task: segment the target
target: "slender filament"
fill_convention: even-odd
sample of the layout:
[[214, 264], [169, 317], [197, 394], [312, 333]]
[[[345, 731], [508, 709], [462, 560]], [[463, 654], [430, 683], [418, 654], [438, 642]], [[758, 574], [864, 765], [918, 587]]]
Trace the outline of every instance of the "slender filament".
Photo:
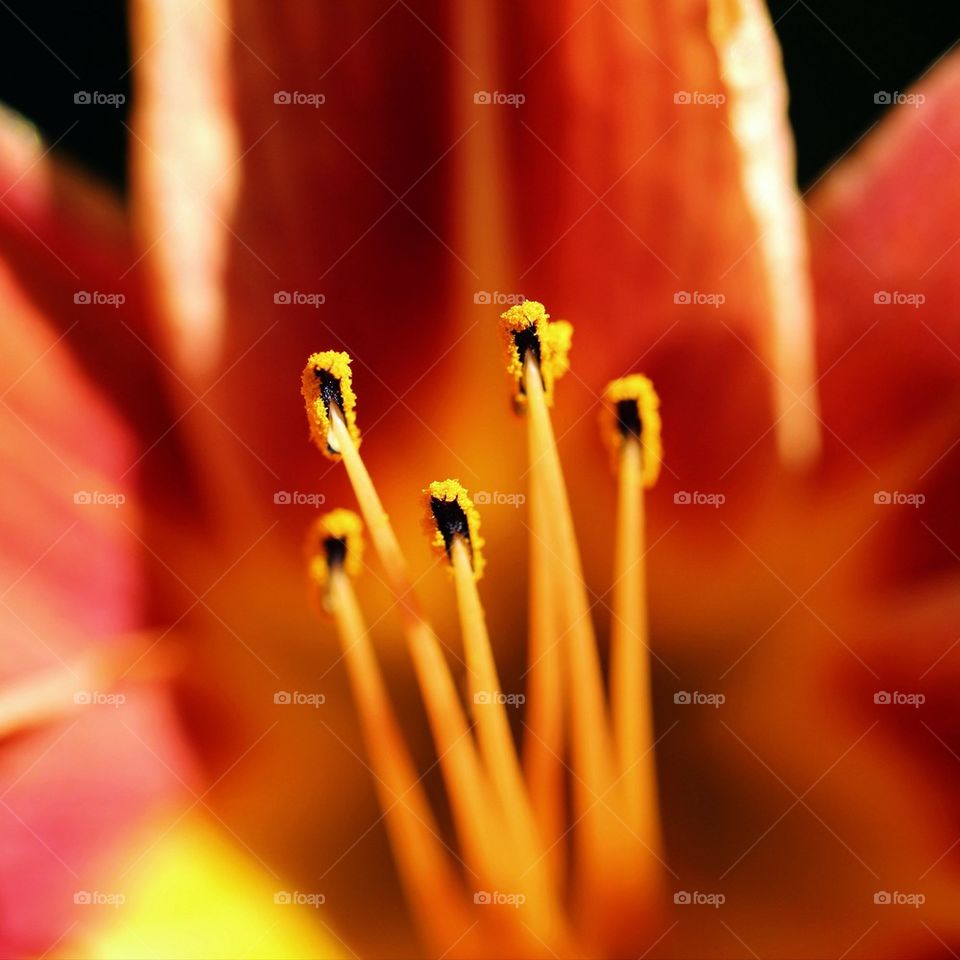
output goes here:
[[487, 778], [482, 770], [474, 743], [450, 670], [433, 629], [421, 613], [395, 533], [370, 476], [338, 409], [331, 407], [332, 428], [368, 530], [385, 571], [396, 603], [400, 610], [407, 643], [419, 683], [458, 833], [467, 859], [484, 882], [495, 882], [510, 874], [511, 851], [505, 851], [497, 844], [498, 818]]
[[555, 557], [548, 545], [552, 523], [534, 471], [531, 475], [529, 487], [530, 521], [529, 552], [530, 587], [529, 610], [529, 651], [526, 677], [528, 694], [523, 747], [524, 767], [531, 797], [544, 837], [550, 845], [550, 858], [553, 872], [561, 883], [565, 868], [565, 846], [557, 841], [565, 829], [565, 794], [563, 700], [563, 668], [556, 607], [560, 601], [555, 588]]
[[364, 737], [381, 806], [403, 886], [422, 934], [434, 954], [447, 950], [455, 943], [462, 944], [464, 935], [474, 924], [467, 909], [463, 886], [454, 872], [386, 691], [381, 672], [350, 580], [341, 568], [331, 573], [329, 588], [330, 608], [336, 622], [344, 659], [362, 724]]
[[[651, 853], [658, 854], [661, 850], [650, 682], [644, 546], [645, 542], [645, 516], [640, 443], [635, 439], [625, 440], [619, 452], [618, 491], [611, 639], [611, 693], [617, 753], [625, 798], [626, 818], [639, 840]], [[648, 852], [646, 859], [656, 871], [658, 866]]]
[[525, 360], [525, 390], [527, 396], [531, 471], [552, 522], [547, 525], [547, 548], [553, 553], [559, 635], [566, 651], [567, 673], [571, 703], [570, 732], [576, 823], [578, 896], [584, 918], [597, 920], [600, 927], [611, 889], [616, 889], [623, 823], [617, 810], [618, 797], [612, 740], [601, 671], [571, 512], [539, 370], [529, 352]]

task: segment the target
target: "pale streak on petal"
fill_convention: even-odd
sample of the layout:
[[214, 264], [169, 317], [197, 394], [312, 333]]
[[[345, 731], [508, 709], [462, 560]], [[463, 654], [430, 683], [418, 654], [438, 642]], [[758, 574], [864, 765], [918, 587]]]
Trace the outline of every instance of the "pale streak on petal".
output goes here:
[[762, 0], [710, 0], [710, 29], [728, 99], [728, 115], [741, 160], [741, 177], [747, 203], [758, 228], [758, 247], [765, 269], [770, 322], [766, 330], [767, 360], [775, 374], [772, 383], [778, 447], [783, 461], [800, 468], [818, 458], [821, 440], [815, 379], [814, 316], [807, 241], [795, 176], [795, 155], [787, 115], [787, 92], [777, 39]]
[[228, 228], [239, 189], [238, 138], [229, 104], [230, 33], [224, 26], [230, 16], [225, 0], [137, 0], [132, 8], [137, 104], [131, 140], [136, 222], [155, 301], [160, 310], [173, 355], [181, 371], [196, 379], [203, 379], [217, 363], [224, 335], [226, 310], [225, 275], [229, 245]]

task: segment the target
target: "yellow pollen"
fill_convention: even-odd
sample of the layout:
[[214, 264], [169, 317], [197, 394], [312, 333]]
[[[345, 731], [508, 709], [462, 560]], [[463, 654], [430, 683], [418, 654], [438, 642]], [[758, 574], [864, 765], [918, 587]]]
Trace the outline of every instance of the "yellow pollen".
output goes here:
[[341, 456], [339, 445], [331, 428], [331, 405], [337, 405], [341, 410], [348, 430], [356, 446], [360, 445], [360, 435], [356, 420], [356, 397], [353, 391], [350, 367], [351, 359], [346, 352], [326, 351], [312, 354], [308, 359], [302, 378], [302, 394], [305, 401], [311, 439], [326, 456], [333, 460], [339, 460]]
[[660, 402], [651, 380], [643, 375], [635, 374], [609, 382], [604, 394], [606, 405], [602, 415], [604, 434], [617, 460], [624, 443], [635, 437], [640, 441], [642, 452], [642, 470], [641, 479], [644, 489], [650, 489], [655, 485], [661, 469], [662, 457]]
[[361, 518], [352, 511], [340, 508], [323, 515], [310, 527], [307, 545], [309, 577], [324, 592], [329, 586], [332, 572], [331, 563], [332, 551], [328, 547], [329, 540], [342, 543], [342, 568], [347, 575], [352, 578], [358, 575], [362, 567], [363, 541], [362, 532], [363, 528]]
[[481, 578], [484, 565], [482, 550], [484, 542], [479, 532], [480, 517], [465, 488], [455, 478], [442, 481], [434, 481], [424, 490], [425, 506], [424, 528], [431, 539], [431, 544], [438, 553], [452, 561], [453, 542], [458, 535], [468, 541], [472, 569], [476, 581]]
[[572, 324], [565, 320], [550, 321], [550, 316], [540, 302], [527, 300], [510, 308], [501, 315], [501, 328], [507, 353], [507, 371], [515, 385], [514, 404], [518, 412], [525, 412], [527, 404], [524, 382], [524, 359], [527, 352], [533, 353], [541, 375], [547, 405], [551, 406], [553, 402], [554, 383], [568, 371], [573, 329]]

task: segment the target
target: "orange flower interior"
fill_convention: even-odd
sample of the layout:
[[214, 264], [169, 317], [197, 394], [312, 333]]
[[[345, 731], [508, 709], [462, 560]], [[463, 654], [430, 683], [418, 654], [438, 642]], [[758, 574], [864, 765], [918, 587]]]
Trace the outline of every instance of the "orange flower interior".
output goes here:
[[[459, 480], [434, 481], [425, 490], [425, 528], [431, 544], [452, 572], [466, 666], [466, 699], [410, 582], [406, 560], [358, 448], [355, 399], [349, 377], [349, 356], [331, 351], [310, 356], [302, 381], [312, 439], [326, 456], [343, 461], [396, 604], [434, 739], [456, 836], [447, 839], [437, 822], [395, 713], [351, 581], [360, 568], [361, 520], [348, 510], [336, 510], [320, 519], [311, 534], [310, 578], [336, 623], [400, 879], [426, 947], [444, 956], [614, 955], [649, 936], [659, 914], [663, 876], [648, 676], [643, 531], [643, 491], [655, 482], [661, 458], [659, 401], [648, 378], [635, 375], [607, 386], [605, 420], [619, 482], [610, 683], [601, 670], [567, 493], [549, 413], [554, 384], [568, 369], [572, 327], [567, 321], [551, 322], [542, 304], [527, 300], [500, 316], [516, 411], [525, 416], [528, 437], [531, 571], [528, 688], [524, 695], [503, 692], [478, 586], [484, 565], [479, 513]], [[512, 732], [509, 711], [523, 704], [526, 735], [521, 753]]]

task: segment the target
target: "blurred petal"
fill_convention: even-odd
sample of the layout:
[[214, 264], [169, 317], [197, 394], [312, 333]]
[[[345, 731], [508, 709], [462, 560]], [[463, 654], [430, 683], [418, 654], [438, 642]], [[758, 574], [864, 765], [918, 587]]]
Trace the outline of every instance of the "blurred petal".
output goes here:
[[[178, 960], [248, 957], [269, 960], [322, 960], [355, 955], [326, 924], [323, 900], [312, 908], [295, 905], [294, 892], [277, 877], [270, 876], [199, 817], [191, 817], [173, 830], [163, 834], [131, 872], [124, 888], [124, 901], [117, 909], [100, 908], [115, 915], [86, 939], [86, 948], [79, 953], [74, 945], [64, 955], [123, 960], [159, 957]], [[319, 891], [309, 891], [315, 898]]]
[[928, 499], [919, 522], [900, 511], [896, 548], [886, 551], [887, 572], [911, 581], [955, 567], [960, 547], [960, 523], [953, 502], [960, 464], [956, 442], [960, 408], [960, 332], [955, 317], [960, 288], [960, 250], [956, 226], [960, 212], [960, 123], [954, 106], [960, 91], [960, 56], [948, 54], [836, 169], [832, 170], [812, 197], [810, 225], [819, 320], [823, 411], [829, 429], [827, 449], [833, 472], [860, 475], [875, 492], [922, 494]]
[[123, 699], [80, 704], [64, 721], [4, 743], [0, 755], [0, 781], [5, 785], [0, 810], [0, 841], [3, 850], [0, 898], [11, 907], [0, 924], [0, 945], [7, 956], [40, 955], [68, 937], [76, 923], [102, 920], [102, 913], [75, 898], [89, 891], [115, 892], [134, 856], [121, 853], [153, 812], [169, 803], [180, 787], [175, 769], [186, 770], [186, 751], [173, 732], [177, 725], [166, 696], [158, 687], [124, 685], [76, 694]]
[[[152, 489], [171, 490], [169, 456], [177, 436], [160, 381], [141, 289], [139, 256], [132, 247], [126, 215], [117, 196], [60, 158], [28, 122], [0, 107], [0, 258], [15, 277], [23, 299], [44, 317], [52, 332], [63, 339], [61, 347], [99, 388], [141, 440], [150, 457], [145, 479]], [[185, 487], [183, 469], [177, 470], [178, 486]]]
[[210, 371], [221, 358], [226, 324], [225, 270], [237, 183], [238, 148], [231, 113], [228, 73], [229, 37], [224, 19], [230, 15], [223, 0], [200, 4], [173, 2], [154, 3], [143, 0], [134, 4], [133, 27], [145, 53], [137, 59], [136, 84], [147, 107], [138, 112], [132, 137], [134, 192], [139, 201], [136, 213], [144, 225], [146, 255], [153, 287], [178, 366], [196, 376]]
[[[22, 718], [33, 726], [18, 737], [8, 728], [0, 745], [0, 859], [0, 900], [9, 906], [0, 922], [0, 943], [9, 955], [43, 953], [70, 928], [74, 892], [88, 888], [102, 860], [112, 857], [117, 842], [155, 804], [167, 799], [187, 761], [159, 684], [112, 685], [122, 667], [89, 669], [120, 658], [126, 634], [142, 626], [143, 586], [136, 543], [131, 534], [140, 520], [128, 471], [137, 456], [128, 431], [67, 352], [64, 340], [38, 311], [29, 292], [39, 288], [39, 269], [23, 279], [0, 257], [0, 300], [4, 305], [4, 348], [0, 361], [0, 624], [5, 642], [0, 649], [0, 686], [19, 693]], [[32, 715], [28, 703], [31, 689], [40, 701]]]
[[[124, 473], [136, 457], [130, 436], [99, 395], [94, 392], [5, 265], [0, 260], [0, 294], [5, 310], [5, 347], [0, 362], [0, 428], [4, 468], [0, 473], [0, 529], [3, 533], [0, 564], [7, 587], [5, 602], [7, 612], [21, 599], [42, 617], [44, 639], [55, 648], [70, 649], [89, 635], [117, 633], [134, 627], [142, 600], [134, 550], [123, 524], [137, 524], [132, 487]], [[24, 637], [24, 649], [6, 653], [24, 667], [33, 660], [50, 662], [40, 645], [22, 627], [14, 632]]]
[[763, 352], [773, 371], [778, 443], [785, 462], [808, 466], [819, 454], [820, 438], [814, 377], [814, 324], [805, 229], [795, 179], [795, 160], [792, 135], [787, 118], [787, 91], [777, 39], [765, 5], [758, 0], [716, 0], [711, 5], [711, 26], [730, 103], [730, 128], [739, 151], [744, 198], [755, 221], [764, 268], [765, 291], [770, 318], [763, 337]]
[[[960, 207], [960, 119], [952, 108], [960, 89], [960, 56], [949, 54], [909, 93], [924, 100], [893, 107], [850, 156], [829, 173], [811, 199], [815, 280], [821, 328], [821, 368], [837, 367], [823, 380], [824, 414], [841, 437], [871, 462], [897, 447], [922, 423], [931, 421], [956, 402], [960, 339], [953, 312], [957, 296], [957, 212]], [[888, 302], [897, 293], [900, 300], [919, 293], [924, 301]], [[851, 389], [862, 402], [850, 402]]]

